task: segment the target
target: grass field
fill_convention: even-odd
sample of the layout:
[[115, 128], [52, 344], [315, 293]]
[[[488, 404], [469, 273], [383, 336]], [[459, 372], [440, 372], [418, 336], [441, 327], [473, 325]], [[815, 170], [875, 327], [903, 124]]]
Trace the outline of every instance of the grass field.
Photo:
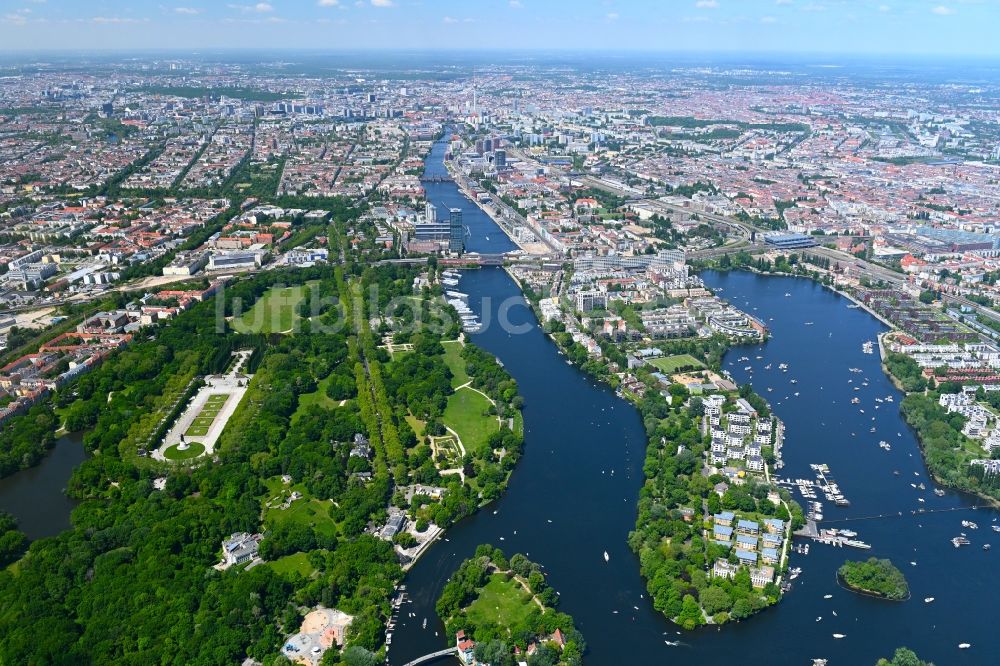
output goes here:
[[407, 414], [405, 418], [407, 423], [414, 432], [418, 438], [423, 436], [426, 423], [411, 414]]
[[252, 308], [233, 320], [233, 328], [240, 333], [280, 333], [292, 331], [300, 318], [296, 312], [297, 307], [305, 295], [305, 286], [298, 285], [290, 287], [282, 288], [274, 287], [257, 300]]
[[682, 354], [651, 359], [650, 358], [649, 363], [664, 373], [672, 373], [688, 369], [702, 369], [705, 367], [703, 363], [689, 354]]
[[470, 622], [477, 626], [494, 624], [508, 629], [513, 626], [522, 624], [532, 610], [537, 607], [530, 595], [514, 580], [507, 581], [505, 574], [494, 573], [478, 597], [468, 608], [466, 613]]
[[207, 400], [198, 414], [192, 421], [185, 433], [185, 437], [203, 437], [207, 435], [213, 423], [225, 404], [229, 397], [229, 394], [212, 394]]
[[267, 563], [270, 568], [277, 573], [284, 574], [298, 573], [304, 577], [308, 577], [315, 571], [309, 562], [307, 554], [302, 552], [298, 552]]
[[197, 442], [191, 442], [188, 449], [184, 450], [178, 449], [178, 445], [174, 445], [167, 448], [163, 453], [164, 457], [169, 460], [179, 461], [192, 459], [205, 453], [205, 447], [201, 444]]
[[[330, 502], [312, 498], [302, 483], [291, 486], [284, 485], [278, 477], [264, 481], [269, 490], [264, 503], [279, 498], [272, 507], [264, 507], [264, 522], [269, 525], [296, 523], [311, 527], [318, 533], [329, 536], [334, 536], [338, 534], [339, 530], [335, 521], [329, 516]], [[288, 509], [280, 509], [281, 502], [288, 497], [294, 489], [304, 496], [293, 502]]]
[[443, 416], [443, 422], [457, 432], [468, 452], [480, 450], [486, 447], [489, 435], [500, 430], [497, 418], [486, 413], [491, 404], [484, 396], [468, 388], [462, 388], [449, 397]]
[[311, 405], [318, 405], [323, 408], [328, 409], [338, 406], [339, 402], [332, 399], [325, 392], [333, 377], [332, 373], [318, 382], [316, 391], [300, 395], [298, 407], [292, 418], [293, 422], [297, 416]]
[[445, 350], [444, 360], [452, 373], [452, 388], [457, 387], [467, 383], [470, 379], [466, 372], [466, 362], [461, 358], [462, 344], [458, 341], [447, 341], [442, 343]]

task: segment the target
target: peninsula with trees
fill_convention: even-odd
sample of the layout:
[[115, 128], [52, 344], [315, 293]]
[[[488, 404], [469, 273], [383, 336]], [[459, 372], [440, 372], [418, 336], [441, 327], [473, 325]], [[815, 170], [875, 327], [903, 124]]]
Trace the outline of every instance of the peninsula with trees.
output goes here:
[[540, 565], [529, 560], [523, 554], [515, 554], [508, 560], [502, 551], [487, 544], [478, 547], [473, 557], [463, 562], [444, 587], [436, 605], [437, 614], [443, 619], [449, 636], [453, 638], [461, 661], [467, 665], [512, 666], [523, 661], [532, 666], [576, 666], [581, 663], [586, 647], [583, 637], [575, 628], [571, 617], [554, 609], [559, 597], [546, 581]]

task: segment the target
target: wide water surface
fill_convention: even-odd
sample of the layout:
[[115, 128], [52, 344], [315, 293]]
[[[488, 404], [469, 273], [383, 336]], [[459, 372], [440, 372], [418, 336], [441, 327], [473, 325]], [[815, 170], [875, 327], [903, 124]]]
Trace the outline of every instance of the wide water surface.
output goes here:
[[70, 513], [78, 502], [66, 496], [64, 490], [72, 472], [86, 457], [81, 435], [71, 434], [59, 438], [54, 447], [37, 466], [19, 472], [0, 480], [0, 509], [14, 515], [18, 520], [20, 529], [32, 540], [57, 534], [70, 526]]
[[[808, 280], [738, 273], [706, 273], [706, 282], [726, 298], [765, 321], [773, 334], [767, 343], [730, 350], [722, 363], [740, 383], [750, 381], [787, 425], [782, 477], [813, 478], [810, 463], [827, 463], [852, 505], [848, 509], [825, 505], [825, 526], [851, 528], [874, 547], [869, 552], [810, 544], [810, 555], [793, 555], [791, 563], [805, 570], [779, 605], [743, 623], [676, 635], [678, 629], [653, 609], [625, 539], [634, 522], [646, 441], [636, 409], [565, 362], [525, 307], [511, 309], [512, 324], [530, 323], [528, 332], [514, 335], [495, 323], [471, 339], [498, 357], [518, 382], [525, 401], [525, 453], [502, 499], [449, 531], [412, 569], [406, 581], [411, 598], [393, 637], [390, 662], [395, 665], [444, 647], [446, 640], [433, 606], [447, 577], [483, 542], [526, 554], [546, 568], [550, 584], [561, 593], [560, 609], [572, 615], [589, 643], [588, 664], [643, 663], [756, 664], [808, 664], [812, 658], [829, 658], [831, 664], [871, 664], [903, 644], [939, 664], [997, 664], [1000, 645], [993, 618], [1000, 571], [981, 544], [1000, 541], [990, 527], [999, 515], [992, 509], [976, 509], [976, 499], [956, 492], [936, 497], [914, 438], [898, 414], [901, 395], [881, 372], [878, 354], [864, 355], [860, 346], [886, 328], [844, 298]], [[910, 601], [896, 603], [857, 596], [836, 586], [835, 571], [846, 558], [889, 557], [904, 570], [913, 592]], [[495, 321], [500, 303], [520, 296], [516, 285], [500, 268], [467, 272], [460, 283], [475, 311]], [[470, 231], [469, 250], [502, 251], [494, 239], [503, 233], [450, 183], [430, 185], [430, 199], [461, 206]], [[966, 530], [973, 545], [956, 550], [949, 539]], [[963, 529], [962, 519], [977, 521], [980, 530]], [[428, 161], [440, 160], [444, 150], [439, 143]], [[892, 443], [890, 453], [878, 447], [880, 439]], [[973, 644], [969, 651], [956, 648], [963, 641]], [[665, 643], [680, 638], [680, 647]], [[923, 482], [927, 490], [910, 487]]]

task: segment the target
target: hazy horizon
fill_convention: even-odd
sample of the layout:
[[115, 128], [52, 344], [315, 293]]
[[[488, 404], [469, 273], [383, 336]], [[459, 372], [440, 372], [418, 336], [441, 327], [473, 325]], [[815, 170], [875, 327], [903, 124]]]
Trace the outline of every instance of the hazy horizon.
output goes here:
[[383, 50], [387, 49], [629, 50], [686, 53], [766, 53], [1000, 58], [994, 27], [1000, 17], [1000, 0], [679, 0], [665, 3], [652, 0], [583, 0], [570, 4], [548, 0], [486, 0], [474, 3], [449, 0], [410, 2], [403, 0], [280, 0], [240, 3], [187, 0], [165, 3], [147, 1], [105, 0], [99, 3], [76, 3], [69, 0], [15, 0], [0, 12], [0, 52], [67, 52], [96, 49], [109, 51], [270, 48]]

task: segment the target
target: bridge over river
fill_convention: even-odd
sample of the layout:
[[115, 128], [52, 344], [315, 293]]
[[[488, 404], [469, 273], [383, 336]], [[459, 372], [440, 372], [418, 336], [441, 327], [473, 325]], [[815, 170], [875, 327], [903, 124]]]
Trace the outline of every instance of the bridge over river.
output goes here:
[[444, 657], [457, 655], [457, 647], [452, 647], [447, 649], [442, 650], [424, 655], [404, 664], [404, 666], [416, 666], [420, 664], [428, 663]]

